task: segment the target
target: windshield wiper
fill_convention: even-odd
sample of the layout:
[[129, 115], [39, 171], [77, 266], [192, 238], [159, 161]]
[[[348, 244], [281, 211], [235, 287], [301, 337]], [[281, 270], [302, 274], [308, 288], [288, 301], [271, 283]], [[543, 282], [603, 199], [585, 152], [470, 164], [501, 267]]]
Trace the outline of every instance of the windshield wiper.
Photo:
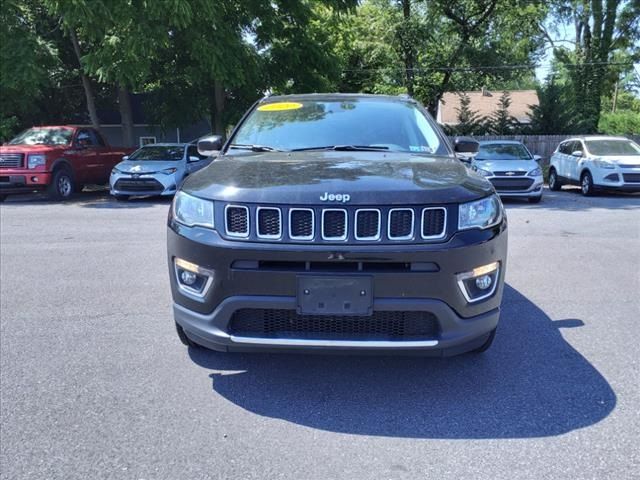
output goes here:
[[262, 145], [248, 144], [231, 144], [229, 148], [232, 149], [250, 150], [254, 152], [262, 152], [283, 151], [269, 146]]
[[323, 150], [346, 151], [382, 151], [389, 150], [389, 147], [385, 146], [363, 145], [333, 145], [331, 146], [322, 146], [299, 148], [293, 149], [290, 151], [302, 151]]

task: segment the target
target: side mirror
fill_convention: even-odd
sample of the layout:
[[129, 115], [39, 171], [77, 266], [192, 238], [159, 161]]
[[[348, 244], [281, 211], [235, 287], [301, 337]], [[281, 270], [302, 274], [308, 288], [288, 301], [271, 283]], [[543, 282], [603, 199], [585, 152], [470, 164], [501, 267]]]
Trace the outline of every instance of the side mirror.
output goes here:
[[126, 161], [130, 158], [128, 157], [130, 156], [126, 155], [122, 157], [122, 161]]
[[189, 156], [188, 161], [191, 162], [196, 162], [200, 161], [200, 157], [196, 156]]
[[537, 162], [540, 162], [542, 159], [543, 158], [539, 155], [533, 155], [533, 160]]
[[198, 154], [205, 156], [213, 156], [217, 154], [222, 148], [223, 144], [222, 137], [218, 135], [212, 135], [210, 136], [203, 137], [197, 142]]
[[473, 139], [468, 137], [457, 137], [454, 141], [454, 151], [457, 153], [464, 153], [473, 155], [477, 153], [479, 149], [479, 143]]
[[583, 156], [583, 152], [579, 150], [576, 150], [571, 153], [572, 156], [577, 157], [581, 157]]

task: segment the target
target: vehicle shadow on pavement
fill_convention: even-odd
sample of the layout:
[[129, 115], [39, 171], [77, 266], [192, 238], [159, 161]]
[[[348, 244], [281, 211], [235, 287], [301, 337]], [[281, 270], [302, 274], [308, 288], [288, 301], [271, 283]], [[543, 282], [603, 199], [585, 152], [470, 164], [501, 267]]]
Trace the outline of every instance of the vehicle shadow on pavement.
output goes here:
[[354, 434], [414, 438], [470, 439], [540, 437], [558, 435], [595, 424], [609, 415], [616, 405], [616, 396], [608, 382], [585, 358], [563, 339], [560, 329], [583, 326], [582, 320], [572, 319], [552, 321], [542, 310], [506, 284], [502, 317], [494, 345], [485, 354], [439, 359], [412, 357], [227, 354], [192, 348], [188, 352], [195, 363], [214, 372], [210, 374], [214, 393], [253, 413], [327, 431]]
[[152, 207], [156, 205], [169, 205], [173, 197], [135, 197], [125, 201], [117, 201], [114, 197], [109, 194], [108, 190], [98, 188], [77, 193], [70, 199], [62, 202], [49, 199], [46, 194], [41, 193], [13, 195], [1, 205], [13, 208], [23, 206], [32, 206], [36, 204], [48, 205], [49, 204], [60, 204], [66, 206], [79, 206], [84, 208], [105, 209], [121, 209], [144, 208]]

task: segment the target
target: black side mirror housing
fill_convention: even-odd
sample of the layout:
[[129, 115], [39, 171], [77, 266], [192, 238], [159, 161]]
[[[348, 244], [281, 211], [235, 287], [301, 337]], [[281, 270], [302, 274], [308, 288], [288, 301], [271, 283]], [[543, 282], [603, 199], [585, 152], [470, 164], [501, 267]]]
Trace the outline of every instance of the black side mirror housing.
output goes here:
[[198, 140], [197, 144], [198, 154], [206, 156], [212, 156], [217, 155], [223, 146], [223, 141], [221, 135], [213, 135], [204, 137]]
[[479, 142], [471, 138], [467, 137], [457, 137], [454, 141], [454, 150], [456, 153], [460, 153], [472, 155], [477, 153], [479, 149]]

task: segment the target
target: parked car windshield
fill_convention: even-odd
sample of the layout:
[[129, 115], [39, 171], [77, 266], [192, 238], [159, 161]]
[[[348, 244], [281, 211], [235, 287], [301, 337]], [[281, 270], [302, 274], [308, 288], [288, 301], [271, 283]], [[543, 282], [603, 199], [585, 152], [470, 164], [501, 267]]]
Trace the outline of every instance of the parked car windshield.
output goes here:
[[271, 102], [262, 104], [255, 109], [241, 126], [230, 143], [229, 154], [241, 152], [243, 148], [252, 147], [262, 150], [297, 150], [338, 147], [369, 147], [373, 150], [448, 154], [447, 148], [441, 141], [433, 125], [415, 104], [404, 101], [353, 98], [343, 100], [317, 101], [311, 100]]
[[601, 156], [621, 155], [628, 156], [640, 156], [640, 146], [633, 142], [628, 140], [614, 140], [608, 139], [606, 140], [587, 140], [585, 141], [587, 149], [591, 154]]
[[69, 128], [32, 128], [23, 132], [9, 142], [10, 145], [65, 145], [70, 144], [73, 134], [73, 130]]
[[530, 154], [524, 146], [520, 144], [489, 144], [483, 145], [481, 144], [475, 160], [528, 160], [532, 158]]
[[129, 156], [129, 160], [134, 161], [178, 161], [183, 159], [184, 155], [184, 146], [162, 146], [154, 145], [152, 146], [145, 146], [136, 151]]

